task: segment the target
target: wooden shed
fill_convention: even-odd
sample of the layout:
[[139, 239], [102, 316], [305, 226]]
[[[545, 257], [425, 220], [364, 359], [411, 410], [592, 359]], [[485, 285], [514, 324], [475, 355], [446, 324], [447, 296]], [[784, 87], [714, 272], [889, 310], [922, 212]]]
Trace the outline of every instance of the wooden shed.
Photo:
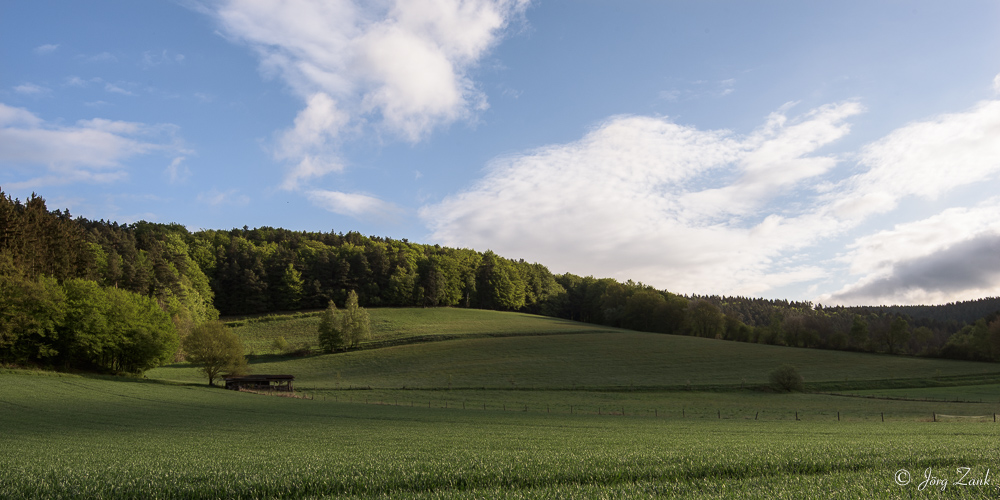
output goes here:
[[244, 376], [232, 376], [224, 378], [226, 389], [235, 390], [245, 389], [263, 391], [275, 391], [292, 392], [293, 388], [292, 383], [294, 379], [294, 375], [246, 375]]

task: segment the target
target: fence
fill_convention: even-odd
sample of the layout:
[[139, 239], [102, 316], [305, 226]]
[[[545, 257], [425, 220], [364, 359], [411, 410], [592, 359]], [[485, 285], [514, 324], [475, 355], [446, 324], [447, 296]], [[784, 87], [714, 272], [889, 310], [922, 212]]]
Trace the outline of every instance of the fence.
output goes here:
[[686, 406], [659, 407], [586, 403], [580, 404], [561, 403], [535, 404], [479, 400], [475, 401], [423, 400], [415, 398], [388, 398], [367, 397], [354, 394], [322, 393], [297, 393], [296, 398], [342, 403], [452, 410], [508, 412], [629, 417], [683, 420], [821, 421], [856, 422], [916, 421], [931, 422], [983, 422], [996, 423], [998, 413], [971, 415], [954, 415], [931, 411], [927, 413], [907, 412], [769, 409], [684, 407]]

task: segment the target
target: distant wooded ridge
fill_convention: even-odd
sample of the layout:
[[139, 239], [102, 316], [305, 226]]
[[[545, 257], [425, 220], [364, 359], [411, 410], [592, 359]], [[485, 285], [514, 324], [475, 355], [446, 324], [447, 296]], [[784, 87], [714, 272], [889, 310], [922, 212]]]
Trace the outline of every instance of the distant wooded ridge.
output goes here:
[[[324, 308], [331, 300], [341, 306], [352, 289], [363, 307], [458, 307], [519, 311], [651, 332], [692, 335], [767, 344], [951, 357], [963, 359], [1000, 360], [1000, 297], [935, 306], [824, 307], [807, 302], [740, 297], [678, 295], [637, 282], [551, 273], [545, 265], [500, 257], [493, 252], [449, 248], [357, 233], [309, 232], [266, 227], [190, 232], [182, 225], [141, 222], [130, 224], [73, 218], [67, 210], [48, 211], [44, 199], [35, 195], [23, 203], [0, 192], [0, 361], [133, 372], [171, 358], [178, 343], [197, 324], [223, 316]], [[96, 317], [130, 309], [108, 305], [124, 301], [139, 303], [132, 308], [146, 320], [119, 321], [121, 325], [148, 323], [144, 330], [112, 333]], [[143, 359], [130, 351], [140, 350], [132, 339], [171, 329], [174, 340], [165, 339]], [[154, 300], [161, 315], [150, 313], [142, 298]], [[104, 297], [102, 304], [88, 304], [88, 297]]]

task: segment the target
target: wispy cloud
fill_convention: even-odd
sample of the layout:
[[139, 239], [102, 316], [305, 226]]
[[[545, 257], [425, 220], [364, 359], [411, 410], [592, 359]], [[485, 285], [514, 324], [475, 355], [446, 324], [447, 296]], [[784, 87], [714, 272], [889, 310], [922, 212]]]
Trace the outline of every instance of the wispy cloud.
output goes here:
[[135, 96], [136, 94], [115, 84], [109, 82], [105, 84], [105, 90], [111, 93], [115, 93], [128, 96]]
[[348, 193], [324, 190], [311, 190], [306, 193], [310, 201], [314, 204], [332, 212], [347, 216], [371, 218], [387, 221], [394, 219], [402, 212], [397, 206], [369, 195], [358, 193]]
[[159, 151], [176, 151], [180, 149], [174, 140], [167, 142], [153, 142], [148, 139], [171, 134], [172, 127], [146, 125], [138, 123], [98, 119], [82, 120], [71, 126], [49, 124], [26, 109], [13, 107], [0, 103], [0, 168], [28, 168], [37, 173], [40, 166], [43, 173], [29, 180], [8, 183], [8, 187], [27, 188], [48, 185], [78, 182], [113, 182], [122, 179], [128, 174], [123, 162], [131, 158]]
[[164, 49], [158, 53], [151, 51], [147, 51], [143, 52], [142, 57], [139, 62], [139, 66], [144, 69], [149, 69], [167, 64], [179, 64], [184, 62], [185, 58], [184, 54], [174, 53]]
[[33, 50], [36, 54], [42, 55], [49, 54], [57, 50], [60, 44], [45, 44], [37, 47]]
[[335, 142], [340, 130], [349, 120], [348, 114], [338, 108], [336, 102], [325, 93], [317, 93], [308, 100], [307, 107], [297, 115], [294, 127], [284, 132], [279, 140], [275, 155], [277, 159], [297, 162], [286, 176], [281, 188], [288, 190], [298, 189], [303, 181], [308, 181], [325, 175], [329, 173], [343, 170], [343, 165], [337, 156]]
[[118, 60], [117, 56], [109, 52], [102, 52], [98, 54], [88, 55], [81, 55], [77, 57], [84, 62], [94, 63], [117, 62]]
[[191, 175], [191, 171], [184, 163], [187, 157], [179, 156], [174, 158], [168, 166], [165, 171], [170, 182], [174, 184], [186, 181]]
[[688, 82], [681, 88], [672, 88], [660, 91], [658, 97], [663, 100], [672, 102], [677, 101], [683, 101], [709, 97], [724, 97], [734, 92], [736, 80], [731, 78], [726, 80], [712, 81], [701, 80]]
[[24, 83], [13, 88], [16, 93], [27, 95], [37, 95], [44, 94], [50, 92], [50, 89], [36, 84], [30, 83]]
[[[985, 101], [964, 112], [942, 115], [903, 127], [845, 157], [815, 154], [819, 149], [849, 134], [848, 120], [864, 111], [859, 103], [850, 101], [816, 108], [798, 116], [789, 116], [790, 106], [773, 113], [759, 129], [743, 137], [724, 130], [706, 131], [680, 125], [664, 118], [625, 116], [611, 119], [576, 142], [550, 146], [492, 161], [484, 178], [466, 190], [419, 211], [432, 231], [430, 238], [448, 245], [485, 248], [553, 264], [555, 270], [637, 279], [682, 293], [762, 294], [779, 287], [827, 278], [831, 270], [804, 257], [874, 216], [891, 212], [907, 197], [936, 199], [958, 187], [995, 180], [1000, 166], [1000, 101]], [[962, 278], [941, 282], [943, 263], [942, 256], [956, 257], [965, 254], [978, 266], [1000, 228], [990, 221], [1000, 220], [1000, 205], [994, 202], [973, 209], [959, 208], [941, 215], [950, 229], [924, 231], [941, 220], [931, 218], [917, 234], [929, 234], [935, 245], [917, 248], [903, 237], [907, 229], [858, 242], [840, 262], [849, 263], [859, 280], [823, 302], [972, 298], [984, 289], [982, 282]], [[852, 176], [835, 167], [846, 159], [857, 162]], [[898, 242], [893, 248], [884, 248], [888, 240]]]
[[86, 79], [74, 75], [67, 78], [65, 85], [77, 87], [86, 87], [92, 83], [102, 83], [103, 81], [101, 78], [97, 77]]
[[240, 193], [238, 189], [232, 189], [225, 191], [220, 191], [214, 188], [211, 190], [198, 194], [197, 199], [198, 202], [217, 207], [226, 205], [237, 206], [244, 206], [249, 204], [250, 200], [249, 196]]
[[301, 182], [344, 169], [338, 153], [339, 143], [347, 130], [369, 129], [410, 142], [420, 141], [436, 128], [471, 117], [487, 106], [486, 99], [467, 73], [500, 38], [510, 19], [525, 9], [528, 0], [431, 0], [372, 2], [349, 0], [294, 0], [278, 3], [229, 0], [208, 11], [219, 21], [225, 36], [251, 46], [260, 57], [262, 73], [282, 78], [306, 103], [292, 127], [280, 134], [274, 157], [291, 166], [282, 187], [296, 190]]

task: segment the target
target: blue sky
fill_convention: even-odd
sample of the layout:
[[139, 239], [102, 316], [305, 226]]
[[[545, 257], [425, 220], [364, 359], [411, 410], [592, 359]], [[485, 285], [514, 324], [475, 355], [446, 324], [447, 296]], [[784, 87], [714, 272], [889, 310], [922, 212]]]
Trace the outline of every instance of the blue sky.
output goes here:
[[36, 191], [56, 207], [96, 220], [177, 222], [191, 229], [272, 226], [297, 230], [359, 232], [481, 250], [545, 264], [553, 271], [640, 281], [678, 293], [721, 294], [812, 300], [826, 304], [937, 303], [1000, 295], [1000, 8], [998, 2], [697, 2], [524, 0], [122, 1], [41, 1], [0, 3], [0, 187], [21, 200]]

